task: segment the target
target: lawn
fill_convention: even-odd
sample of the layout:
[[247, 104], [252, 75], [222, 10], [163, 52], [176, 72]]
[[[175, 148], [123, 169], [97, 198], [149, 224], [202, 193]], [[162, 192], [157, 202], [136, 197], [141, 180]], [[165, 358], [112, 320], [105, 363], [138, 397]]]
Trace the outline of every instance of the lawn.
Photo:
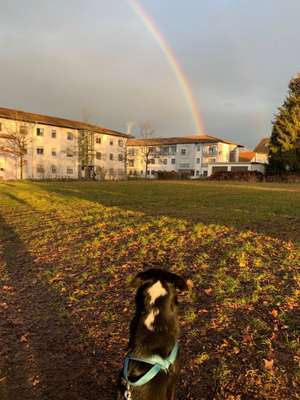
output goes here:
[[158, 264], [193, 280], [194, 288], [192, 295], [181, 298], [181, 340], [183, 368], [177, 392], [179, 400], [201, 400], [300, 399], [300, 245], [300, 185], [250, 184], [202, 182], [46, 182], [0, 183], [0, 399], [7, 400], [78, 400], [113, 400], [114, 381], [121, 367], [127, 344], [129, 323], [133, 312], [134, 290], [130, 283], [136, 273], [149, 266]]

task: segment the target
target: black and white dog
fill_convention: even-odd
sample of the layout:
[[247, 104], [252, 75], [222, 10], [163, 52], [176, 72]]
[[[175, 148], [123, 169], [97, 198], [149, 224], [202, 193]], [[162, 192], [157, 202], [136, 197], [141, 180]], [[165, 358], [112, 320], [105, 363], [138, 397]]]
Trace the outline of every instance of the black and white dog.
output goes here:
[[136, 311], [130, 326], [129, 352], [125, 360], [123, 371], [120, 376], [117, 395], [117, 400], [125, 399], [138, 400], [174, 400], [176, 380], [180, 369], [177, 351], [178, 347], [179, 328], [177, 320], [177, 290], [185, 291], [192, 285], [190, 280], [186, 281], [181, 277], [165, 270], [157, 269], [150, 269], [137, 275], [134, 281], [140, 285], [136, 294]]

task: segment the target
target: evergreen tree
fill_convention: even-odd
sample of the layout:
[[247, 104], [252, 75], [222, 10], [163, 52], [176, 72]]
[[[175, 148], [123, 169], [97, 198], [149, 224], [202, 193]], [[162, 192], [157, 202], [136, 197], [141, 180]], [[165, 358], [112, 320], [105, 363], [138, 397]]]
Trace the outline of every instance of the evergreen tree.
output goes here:
[[296, 172], [300, 172], [300, 72], [296, 77], [292, 78], [289, 84], [289, 88], [288, 95], [285, 100], [283, 105], [279, 109], [274, 121], [270, 143], [269, 162], [272, 171], [278, 173], [286, 171]]

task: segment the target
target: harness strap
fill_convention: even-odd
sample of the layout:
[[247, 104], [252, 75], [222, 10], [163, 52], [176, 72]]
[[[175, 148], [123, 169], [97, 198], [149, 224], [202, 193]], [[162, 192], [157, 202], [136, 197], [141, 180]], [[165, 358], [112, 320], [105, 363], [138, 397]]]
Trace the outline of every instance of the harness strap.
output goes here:
[[[141, 386], [147, 383], [152, 379], [162, 370], [167, 371], [169, 367], [173, 364], [177, 356], [179, 346], [177, 342], [176, 342], [169, 356], [164, 359], [158, 355], [154, 355], [147, 358], [138, 358], [131, 355], [130, 354], [125, 358], [123, 374], [125, 379], [129, 385], [136, 386]], [[150, 370], [145, 373], [140, 379], [134, 382], [131, 382], [128, 377], [128, 367], [131, 360], [147, 363], [154, 366]]]

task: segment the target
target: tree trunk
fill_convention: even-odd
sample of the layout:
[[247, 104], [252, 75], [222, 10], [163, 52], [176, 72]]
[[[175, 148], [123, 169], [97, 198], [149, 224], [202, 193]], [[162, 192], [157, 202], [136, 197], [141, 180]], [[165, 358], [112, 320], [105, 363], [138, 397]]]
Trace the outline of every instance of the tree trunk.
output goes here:
[[20, 179], [23, 180], [23, 157], [21, 154], [20, 159]]
[[147, 155], [146, 162], [145, 175], [145, 179], [148, 179], [148, 165], [149, 159], [148, 161], [148, 157]]

